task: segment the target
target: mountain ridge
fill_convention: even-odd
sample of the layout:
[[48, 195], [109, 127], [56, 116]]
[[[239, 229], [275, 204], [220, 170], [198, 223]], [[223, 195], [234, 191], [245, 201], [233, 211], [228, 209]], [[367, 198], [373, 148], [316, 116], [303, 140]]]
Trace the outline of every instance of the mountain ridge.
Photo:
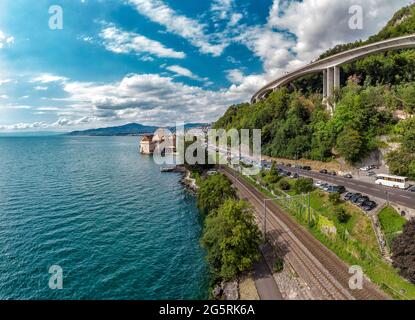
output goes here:
[[[64, 135], [73, 136], [137, 136], [147, 134], [152, 134], [160, 127], [156, 126], [152, 126], [144, 125], [137, 123], [130, 123], [123, 125], [119, 126], [115, 126], [100, 128], [73, 131]], [[209, 125], [204, 123], [188, 123], [184, 125], [185, 129]], [[168, 129], [174, 133], [176, 127], [168, 126], [166, 127], [162, 127]]]

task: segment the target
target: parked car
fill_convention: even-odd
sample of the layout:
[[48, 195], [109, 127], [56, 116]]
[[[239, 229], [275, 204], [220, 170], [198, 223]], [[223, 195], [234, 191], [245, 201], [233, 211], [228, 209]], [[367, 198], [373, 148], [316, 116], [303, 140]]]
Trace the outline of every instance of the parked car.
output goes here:
[[407, 191], [414, 192], [415, 192], [415, 186], [410, 186], [407, 190]]
[[319, 188], [322, 190], [325, 190], [323, 189], [329, 186], [329, 184], [324, 182], [322, 184], [321, 183]]
[[321, 181], [316, 181], [314, 184], [315, 187], [320, 188], [320, 186], [324, 183]]
[[362, 196], [362, 194], [360, 193], [356, 193], [354, 194], [350, 197], [350, 201], [353, 202], [357, 201], [356, 200]]
[[311, 171], [313, 169], [309, 166], [305, 166], [301, 169], [308, 171]]
[[291, 178], [295, 179], [299, 178], [299, 175], [297, 173], [293, 173], [291, 177]]
[[323, 190], [327, 192], [328, 192], [331, 186], [332, 185], [326, 184], [323, 186]]
[[322, 174], [326, 174], [329, 172], [325, 169], [323, 169], [318, 172]]
[[365, 201], [361, 206], [363, 210], [368, 211], [370, 211], [377, 207], [377, 203], [373, 201], [372, 201], [368, 200], [370, 201]]
[[355, 202], [357, 205], [360, 205], [365, 202], [370, 200], [369, 197], [365, 196], [362, 196], [358, 198]]
[[327, 173], [333, 176], [337, 176], [337, 173], [334, 171], [330, 171], [332, 172]]
[[350, 174], [346, 174], [342, 177], [349, 179], [353, 179], [353, 176]]
[[293, 166], [289, 163], [285, 165], [288, 167], [292, 167]]
[[337, 192], [336, 186], [330, 185], [329, 185], [326, 191], [330, 193], [334, 193]]
[[376, 173], [372, 171], [369, 171], [367, 175], [367, 176], [371, 177], [376, 175]]
[[280, 175], [284, 177], [284, 176], [288, 176], [288, 171], [282, 170], [280, 173]]
[[362, 171], [370, 171], [371, 169], [371, 167], [370, 166], [366, 166], [359, 169]]
[[337, 193], [341, 194], [345, 192], [346, 190], [344, 186], [331, 185], [329, 186], [327, 191], [330, 193]]
[[330, 185], [326, 183], [322, 183], [319, 187], [322, 191], [323, 190], [329, 186]]
[[333, 186], [333, 192], [338, 192], [336, 193], [342, 194], [346, 192], [346, 188], [343, 186]]
[[350, 199], [354, 194], [355, 193], [350, 192], [346, 193], [346, 195], [344, 196], [344, 200], [349, 201]]

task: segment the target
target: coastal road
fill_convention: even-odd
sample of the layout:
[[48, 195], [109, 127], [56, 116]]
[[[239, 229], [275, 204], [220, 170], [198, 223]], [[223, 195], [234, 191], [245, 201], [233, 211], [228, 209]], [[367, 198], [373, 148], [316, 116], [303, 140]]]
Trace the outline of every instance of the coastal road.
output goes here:
[[261, 253], [261, 260], [255, 264], [254, 269], [253, 275], [256, 287], [260, 300], [283, 300], [282, 296], [280, 292], [273, 276], [267, 264], [263, 255]]
[[[267, 204], [266, 218], [267, 230], [267, 238], [279, 250], [285, 261], [287, 261], [301, 278], [309, 287], [312, 295], [315, 299], [324, 300], [384, 300], [389, 298], [365, 277], [362, 290], [351, 290], [349, 287], [349, 280], [351, 276], [348, 266], [316, 239], [305, 229], [273, 202], [269, 201]], [[255, 209], [259, 223], [263, 224], [264, 218], [264, 201], [267, 197], [229, 168], [223, 166], [219, 170], [226, 175], [232, 182], [244, 199], [250, 202]]]
[[387, 201], [389, 197], [389, 201], [415, 210], [415, 193], [403, 190], [390, 188], [391, 187], [380, 186], [373, 183], [364, 182], [359, 180], [349, 179], [337, 176], [332, 176], [313, 171], [309, 171], [283, 166], [280, 165], [279, 168], [292, 172], [297, 173], [302, 176], [310, 177], [316, 180], [320, 180], [325, 182], [345, 186], [347, 188], [366, 195], [376, 197]]

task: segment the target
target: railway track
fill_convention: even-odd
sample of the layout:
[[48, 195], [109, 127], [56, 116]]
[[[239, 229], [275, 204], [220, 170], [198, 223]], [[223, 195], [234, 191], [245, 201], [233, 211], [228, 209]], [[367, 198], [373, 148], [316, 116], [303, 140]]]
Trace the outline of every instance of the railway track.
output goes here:
[[[307, 283], [314, 296], [318, 299], [329, 300], [383, 300], [389, 298], [365, 277], [362, 290], [350, 290], [349, 285], [350, 274], [348, 266], [333, 253], [322, 244], [273, 202], [271, 201], [267, 203], [267, 236], [271, 243], [278, 247], [281, 251], [285, 252], [285, 257], [290, 263], [303, 280]], [[264, 201], [267, 197], [247, 182], [239, 177], [234, 171], [226, 167], [221, 167], [221, 171], [226, 174], [241, 193], [255, 208], [257, 212], [257, 218], [260, 223], [264, 222], [263, 211]]]

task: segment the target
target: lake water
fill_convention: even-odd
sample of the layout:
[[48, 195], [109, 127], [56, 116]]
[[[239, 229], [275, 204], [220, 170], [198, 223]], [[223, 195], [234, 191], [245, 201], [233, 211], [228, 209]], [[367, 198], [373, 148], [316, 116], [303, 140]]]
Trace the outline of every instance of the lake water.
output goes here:
[[[138, 154], [138, 137], [59, 137], [0, 138], [0, 299], [202, 299], [207, 297], [208, 279], [208, 268], [204, 260], [204, 253], [199, 244], [201, 227], [194, 197], [190, 196], [179, 182], [181, 175], [173, 173], [162, 173], [151, 157]], [[48, 285], [50, 277], [49, 268], [53, 265], [59, 265], [63, 271], [63, 290], [51, 290]]]

